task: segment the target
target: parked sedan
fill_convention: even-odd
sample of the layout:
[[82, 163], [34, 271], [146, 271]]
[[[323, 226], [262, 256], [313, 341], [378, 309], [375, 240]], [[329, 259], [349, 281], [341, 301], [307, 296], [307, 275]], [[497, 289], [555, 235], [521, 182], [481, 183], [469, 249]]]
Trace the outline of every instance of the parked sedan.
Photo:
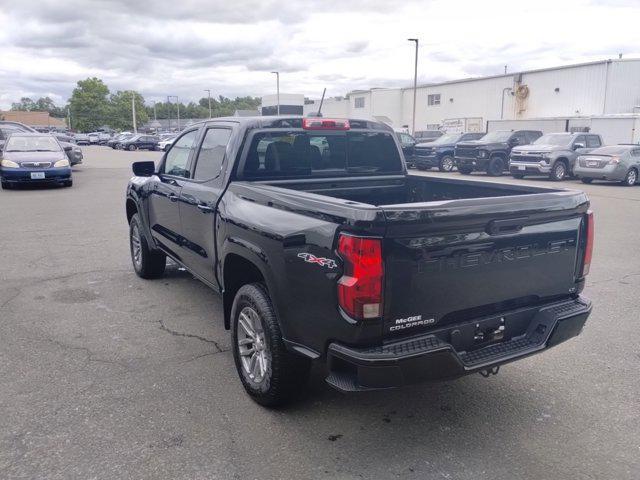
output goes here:
[[591, 183], [594, 179], [601, 180], [616, 181], [625, 186], [632, 186], [638, 183], [640, 170], [640, 145], [618, 145], [614, 146], [607, 146], [595, 149], [587, 154], [578, 157], [574, 169], [574, 174], [581, 179], [582, 183]]
[[75, 143], [78, 145], [90, 145], [90, 142], [89, 135], [82, 133], [78, 133], [74, 135]]
[[20, 132], [11, 134], [5, 143], [1, 152], [0, 169], [1, 188], [7, 189], [17, 184], [24, 183], [52, 183], [61, 184], [68, 187], [72, 186], [72, 173], [69, 161], [58, 141], [52, 136], [47, 134]]
[[[21, 132], [31, 132], [36, 133], [37, 131], [31, 127], [18, 122], [6, 121], [0, 121], [0, 150], [4, 144], [4, 142], [12, 133]], [[70, 162], [71, 166], [82, 163], [83, 161], [83, 154], [81, 148], [75, 144], [58, 138], [58, 141], [64, 150]]]
[[108, 141], [107, 141], [106, 145], [114, 149], [120, 148], [119, 147], [121, 142], [132, 137], [134, 135], [130, 133], [122, 133], [113, 137]]
[[131, 151], [139, 149], [154, 150], [158, 150], [158, 139], [156, 136], [137, 134], [129, 138], [120, 142], [119, 144], [121, 149], [129, 150]]

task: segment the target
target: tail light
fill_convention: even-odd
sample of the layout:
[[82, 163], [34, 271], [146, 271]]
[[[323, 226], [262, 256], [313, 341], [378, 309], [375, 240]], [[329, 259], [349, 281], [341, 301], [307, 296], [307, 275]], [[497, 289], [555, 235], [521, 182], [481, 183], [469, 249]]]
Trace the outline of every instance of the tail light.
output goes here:
[[340, 119], [309, 118], [308, 118], [303, 118], [302, 123], [302, 128], [306, 130], [340, 130], [342, 131], [350, 129], [350, 125], [348, 120]]
[[341, 234], [338, 241], [338, 252], [344, 263], [344, 270], [343, 275], [338, 282], [338, 298], [340, 307], [351, 317], [358, 320], [381, 317], [382, 313], [383, 265], [381, 239], [359, 237]]
[[586, 241], [585, 245], [583, 265], [582, 270], [582, 277], [586, 276], [589, 273], [592, 257], [594, 238], [594, 219], [592, 211], [588, 211], [585, 217], [586, 224], [585, 228], [586, 232]]

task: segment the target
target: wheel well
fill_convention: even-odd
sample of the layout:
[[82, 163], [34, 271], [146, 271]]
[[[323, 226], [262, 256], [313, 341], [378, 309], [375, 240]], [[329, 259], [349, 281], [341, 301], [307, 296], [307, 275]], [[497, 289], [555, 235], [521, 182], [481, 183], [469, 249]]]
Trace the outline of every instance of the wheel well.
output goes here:
[[490, 155], [490, 159], [492, 159], [498, 157], [505, 161], [506, 157], [506, 154], [502, 152], [495, 152], [497, 153], [493, 153]]
[[224, 292], [223, 296], [224, 316], [224, 323], [226, 330], [230, 329], [231, 321], [231, 310], [236, 293], [242, 286], [251, 283], [260, 282], [265, 283], [264, 277], [256, 265], [247, 259], [236, 254], [229, 254], [225, 259], [223, 270], [223, 278]]
[[135, 203], [132, 199], [128, 198], [126, 202], [126, 207], [127, 221], [130, 222], [133, 215], [137, 213], [137, 207]]
[[564, 157], [559, 157], [561, 158], [557, 158], [555, 163], [560, 162], [564, 163], [567, 168], [569, 165], [568, 159]]

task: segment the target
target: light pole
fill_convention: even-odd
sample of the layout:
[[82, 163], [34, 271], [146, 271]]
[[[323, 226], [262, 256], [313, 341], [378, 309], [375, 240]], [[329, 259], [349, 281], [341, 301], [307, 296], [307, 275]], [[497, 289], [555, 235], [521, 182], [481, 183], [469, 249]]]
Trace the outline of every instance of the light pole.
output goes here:
[[175, 98], [177, 107], [177, 130], [180, 131], [180, 111], [179, 107], [180, 107], [179, 101], [179, 97], [177, 96], [169, 96], [166, 98]]
[[168, 131], [171, 132], [171, 117], [170, 96], [167, 96], [167, 101], [168, 127]]
[[419, 39], [415, 38], [411, 38], [407, 40], [415, 43], [415, 54], [414, 75], [413, 98], [412, 126], [411, 134], [414, 135], [415, 133], [415, 124], [416, 106], [417, 84], [417, 75], [418, 59], [418, 55]]
[[208, 89], [203, 90], [208, 93], [208, 99], [209, 115], [210, 120], [212, 117], [211, 97], [211, 91], [212, 90]]
[[270, 72], [276, 75], [277, 83], [277, 115], [280, 115], [280, 97], [279, 78], [279, 72], [277, 71]]
[[136, 111], [135, 108], [135, 92], [131, 91], [132, 96], [131, 99], [132, 115], [133, 127], [134, 133], [137, 133]]
[[509, 91], [513, 91], [511, 87], [505, 87], [502, 92], [501, 109], [501, 119], [503, 119], [504, 113], [504, 101], [505, 93]]
[[154, 99], [153, 103], [154, 119], [154, 121], [157, 121], [157, 115], [156, 106], [156, 102]]

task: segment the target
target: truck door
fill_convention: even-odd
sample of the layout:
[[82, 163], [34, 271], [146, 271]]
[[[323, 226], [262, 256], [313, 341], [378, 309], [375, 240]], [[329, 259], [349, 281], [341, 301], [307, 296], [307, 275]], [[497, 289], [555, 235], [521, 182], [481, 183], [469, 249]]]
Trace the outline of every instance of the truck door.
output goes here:
[[158, 178], [151, 188], [149, 199], [149, 219], [151, 231], [156, 241], [180, 259], [181, 238], [180, 233], [181, 228], [179, 210], [179, 202], [183, 184], [190, 177], [190, 161], [194, 148], [198, 130], [194, 129], [184, 133], [173, 145], [164, 157]]
[[222, 167], [226, 158], [227, 146], [233, 130], [228, 126], [221, 125], [208, 127], [205, 131], [200, 146], [194, 158], [193, 178], [183, 184], [180, 206], [180, 212], [183, 240], [183, 251], [185, 264], [195, 273], [212, 284], [218, 285], [215, 273], [216, 269], [215, 232], [216, 206], [224, 188], [224, 180], [222, 174]]

